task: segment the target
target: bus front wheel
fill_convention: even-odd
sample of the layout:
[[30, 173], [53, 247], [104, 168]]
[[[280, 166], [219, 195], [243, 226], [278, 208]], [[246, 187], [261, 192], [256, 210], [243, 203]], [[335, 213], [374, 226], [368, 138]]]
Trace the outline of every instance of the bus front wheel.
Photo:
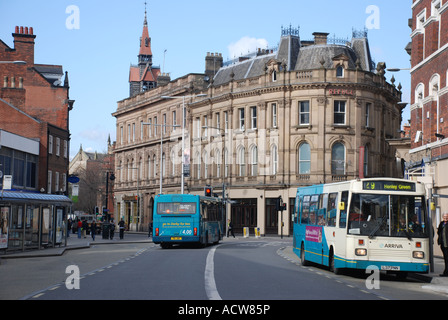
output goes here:
[[329, 258], [329, 270], [335, 274], [337, 275], [341, 273], [341, 269], [335, 267], [335, 262], [333, 248], [331, 248]]

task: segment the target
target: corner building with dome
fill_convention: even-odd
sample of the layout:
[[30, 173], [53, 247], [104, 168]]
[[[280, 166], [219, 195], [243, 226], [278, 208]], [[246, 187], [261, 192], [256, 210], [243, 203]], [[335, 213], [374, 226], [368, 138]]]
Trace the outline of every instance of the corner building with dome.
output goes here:
[[[116, 167], [124, 168], [122, 173], [118, 172], [115, 187], [117, 205], [123, 216], [132, 215], [136, 208], [132, 205], [137, 181], [131, 168], [139, 167], [140, 223], [146, 224], [152, 220], [151, 206], [162, 181], [164, 193], [179, 193], [182, 173], [182, 154], [186, 160], [184, 170], [189, 176], [184, 178], [185, 193], [203, 194], [205, 185], [212, 186], [215, 193], [221, 195], [223, 191], [231, 201], [227, 206], [227, 213], [237, 233], [248, 226], [252, 236], [256, 227], [260, 228], [261, 235], [273, 234], [292, 235], [292, 216], [297, 187], [301, 186], [350, 180], [360, 177], [404, 177], [400, 159], [396, 159], [396, 148], [389, 141], [399, 140], [402, 116], [401, 85], [387, 82], [385, 76], [386, 63], [382, 62], [375, 64], [372, 59], [366, 31], [353, 31], [352, 41], [330, 38], [327, 33], [315, 32], [313, 40], [302, 41], [297, 28], [283, 29], [278, 49], [260, 49], [255, 53], [224, 63], [221, 54], [206, 53], [204, 74], [190, 74], [119, 102], [117, 112], [113, 113], [117, 120], [117, 147], [115, 151]], [[180, 149], [182, 136], [180, 129], [172, 126], [182, 124], [183, 96], [185, 96], [185, 150]], [[166, 128], [162, 155], [160, 148], [160, 131], [165, 127], [148, 125], [155, 122], [172, 125]], [[288, 209], [282, 213], [276, 210], [276, 200], [281, 196]]]

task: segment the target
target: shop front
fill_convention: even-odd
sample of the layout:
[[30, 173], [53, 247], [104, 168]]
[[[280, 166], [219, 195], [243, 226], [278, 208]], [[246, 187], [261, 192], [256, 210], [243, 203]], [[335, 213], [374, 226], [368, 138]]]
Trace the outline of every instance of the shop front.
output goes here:
[[70, 199], [62, 195], [57, 195], [17, 192], [10, 191], [0, 192], [0, 252], [15, 251], [21, 251], [59, 246], [66, 246], [67, 242], [67, 217], [72, 203]]

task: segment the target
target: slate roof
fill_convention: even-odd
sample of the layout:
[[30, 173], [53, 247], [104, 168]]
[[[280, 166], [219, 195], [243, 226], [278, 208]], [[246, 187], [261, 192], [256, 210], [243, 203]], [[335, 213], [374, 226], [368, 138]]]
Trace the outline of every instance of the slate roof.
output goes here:
[[348, 69], [356, 69], [358, 60], [362, 70], [374, 72], [375, 67], [371, 57], [367, 37], [354, 38], [345, 44], [334, 44], [330, 43], [324, 44], [312, 44], [308, 41], [301, 42], [298, 36], [289, 35], [281, 37], [279, 48], [276, 52], [257, 56], [251, 59], [225, 66], [219, 69], [214, 78], [213, 85], [221, 85], [230, 82], [233, 74], [233, 80], [237, 81], [260, 76], [264, 74], [266, 65], [269, 60], [274, 59], [282, 63], [286, 63], [288, 71], [303, 71], [307, 70], [318, 69], [322, 66], [320, 61], [324, 61], [323, 67], [328, 68], [333, 68], [333, 59], [342, 55], [348, 58]]

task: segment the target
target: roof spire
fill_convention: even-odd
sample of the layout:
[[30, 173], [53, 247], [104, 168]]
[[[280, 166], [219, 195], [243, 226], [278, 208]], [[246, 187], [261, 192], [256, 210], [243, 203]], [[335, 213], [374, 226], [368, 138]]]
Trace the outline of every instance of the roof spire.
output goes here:
[[146, 1], [144, 2], [145, 6], [145, 11], [144, 26], [148, 27], [146, 26], [148, 26], [147, 21], [147, 3]]

